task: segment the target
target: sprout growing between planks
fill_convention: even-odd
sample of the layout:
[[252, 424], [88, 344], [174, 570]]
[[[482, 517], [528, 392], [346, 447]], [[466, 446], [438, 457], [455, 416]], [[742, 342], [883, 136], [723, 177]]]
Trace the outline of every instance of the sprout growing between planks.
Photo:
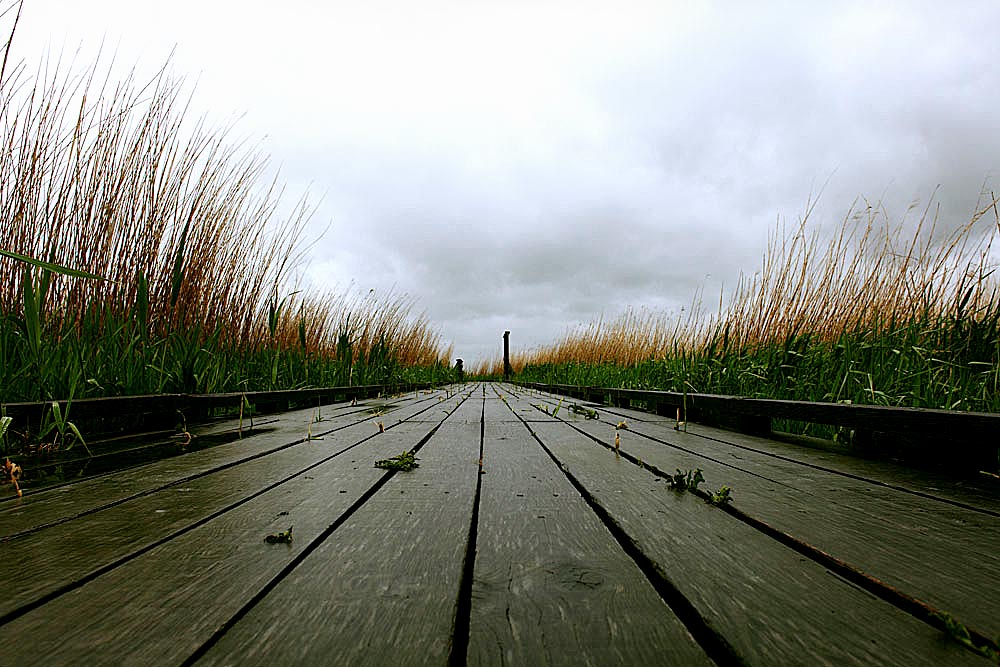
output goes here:
[[718, 491], [711, 494], [706, 502], [713, 505], [720, 506], [724, 505], [732, 501], [731, 491], [732, 491], [731, 487], [724, 485]]
[[669, 487], [678, 491], [693, 490], [697, 490], [700, 483], [704, 481], [704, 477], [700, 468], [683, 472], [678, 467], [675, 474], [667, 479]]
[[271, 544], [280, 543], [291, 544], [292, 540], [292, 533], [293, 527], [291, 527], [286, 531], [267, 535], [264, 539], [265, 543]]
[[374, 467], [392, 470], [406, 471], [410, 471], [419, 466], [418, 460], [413, 453], [404, 451], [400, 455], [386, 459], [376, 461]]

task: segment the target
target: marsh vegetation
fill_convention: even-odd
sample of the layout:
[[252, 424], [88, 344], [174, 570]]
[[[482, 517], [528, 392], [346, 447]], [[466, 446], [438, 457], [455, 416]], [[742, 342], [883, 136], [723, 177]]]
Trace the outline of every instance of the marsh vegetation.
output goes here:
[[[1000, 220], [994, 195], [988, 194], [971, 220], [959, 225], [943, 224], [940, 211], [932, 205], [896, 223], [880, 205], [853, 207], [833, 234], [810, 222], [808, 214], [792, 230], [777, 229], [771, 236], [759, 271], [743, 276], [727, 301], [720, 296], [718, 311], [707, 315], [700, 296], [683, 316], [628, 310], [611, 321], [600, 320], [571, 331], [555, 343], [512, 356], [517, 378], [524, 381], [741, 395], [754, 397], [1000, 412], [1000, 303], [993, 243], [1000, 231]], [[502, 375], [502, 359], [478, 368], [481, 375]]]
[[[36, 260], [34, 264], [0, 256], [0, 402], [27, 401], [167, 392], [247, 391], [449, 378], [451, 349], [405, 295], [313, 290], [300, 286], [306, 242], [304, 231], [313, 211], [306, 197], [289, 204], [265, 154], [233, 135], [233, 127], [213, 128], [207, 120], [190, 117], [194, 101], [183, 81], [164, 69], [148, 81], [133, 74], [114, 81], [110, 67], [94, 64], [83, 68], [47, 57], [32, 71], [27, 63], [5, 62], [0, 90], [0, 249]], [[1, 20], [13, 36], [18, 5], [14, 3]], [[44, 268], [41, 262], [74, 270], [75, 275]]]

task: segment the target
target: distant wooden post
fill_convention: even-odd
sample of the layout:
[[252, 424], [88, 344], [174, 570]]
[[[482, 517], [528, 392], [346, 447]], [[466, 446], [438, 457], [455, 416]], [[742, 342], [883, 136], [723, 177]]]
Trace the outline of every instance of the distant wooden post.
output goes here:
[[505, 331], [503, 336], [504, 344], [504, 380], [509, 381], [511, 373], [511, 369], [509, 353], [509, 339], [510, 331]]

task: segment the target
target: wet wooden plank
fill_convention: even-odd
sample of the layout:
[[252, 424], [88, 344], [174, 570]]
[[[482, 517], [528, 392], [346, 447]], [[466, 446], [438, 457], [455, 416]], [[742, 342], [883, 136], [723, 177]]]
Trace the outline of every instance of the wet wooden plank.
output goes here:
[[[842, 448], [838, 451], [829, 443], [812, 439], [788, 437], [779, 434], [771, 437], [755, 436], [689, 422], [687, 432], [711, 439], [761, 451], [768, 455], [797, 461], [805, 465], [822, 467], [842, 474], [863, 478], [878, 483], [922, 493], [945, 500], [980, 507], [1000, 516], [1000, 480], [981, 473], [942, 472], [891, 462], [863, 458], [849, 453]], [[599, 406], [600, 411], [620, 416], [631, 421], [667, 424], [672, 427], [675, 420], [646, 412], [618, 407]], [[550, 401], [555, 400], [553, 396], [547, 396]]]
[[527, 430], [504, 403], [495, 397], [487, 399], [481, 500], [479, 514], [468, 663], [476, 665], [515, 664], [658, 664], [699, 665], [712, 663], [641, 572]]
[[231, 466], [303, 442], [308, 433], [319, 436], [341, 430], [362, 421], [394, 423], [412, 417], [437, 402], [433, 396], [420, 401], [401, 399], [384, 417], [375, 417], [369, 411], [375, 409], [371, 405], [384, 406], [383, 401], [332, 410], [324, 408], [318, 413], [322, 420], [316, 424], [317, 411], [313, 408], [285, 413], [279, 418], [233, 442], [148, 464], [116, 473], [85, 480], [0, 503], [0, 541], [19, 533], [95, 510], [161, 488], [195, 478], [226, 466]]
[[[3, 630], [18, 639], [6, 644], [0, 662], [7, 664], [75, 665], [86, 655], [87, 662], [107, 664], [179, 664], [189, 657], [243, 606], [387, 473], [373, 466], [374, 461], [413, 447], [436, 426], [428, 423], [405, 423], [380, 435], [363, 447], [323, 464], [293, 482], [279, 486], [189, 532], [175, 538], [6, 625]], [[265, 544], [264, 536], [285, 530], [294, 525], [292, 544]]]
[[[946, 438], [959, 434], [965, 439], [983, 439], [996, 456], [996, 446], [993, 436], [1000, 428], [1000, 414], [958, 411], [952, 410], [770, 399], [723, 395], [691, 393], [686, 395], [674, 392], [612, 388], [603, 388], [602, 392], [621, 402], [637, 401], [679, 408], [686, 403], [690, 411], [732, 415], [796, 420], [833, 425], [841, 425], [881, 432], [939, 436]], [[589, 389], [563, 385], [550, 385], [544, 389], [570, 394], [591, 393]], [[538, 385], [528, 385], [537, 388], [544, 388]]]
[[[986, 474], [934, 471], [898, 463], [861, 458], [843, 451], [837, 451], [825, 442], [778, 435], [770, 437], [755, 436], [689, 422], [686, 432], [745, 449], [755, 450], [773, 458], [783, 458], [811, 467], [816, 467], [847, 476], [854, 477], [877, 484], [925, 495], [948, 502], [972, 506], [1000, 516], [1000, 480]], [[632, 422], [662, 424], [672, 428], [676, 420], [637, 410], [588, 404], [609, 416], [605, 421], [616, 422], [622, 419]], [[548, 394], [536, 395], [533, 390], [522, 394], [534, 403], [544, 400], [551, 408], [560, 397]], [[812, 446], [805, 445], [808, 440]]]
[[[320, 440], [314, 440], [199, 477], [175, 484], [80, 518], [0, 543], [0, 560], [4, 574], [20, 582], [19, 586], [0, 599], [0, 617], [37, 600], [111, 563], [154, 545], [170, 534], [187, 530], [226, 508], [243, 502], [273, 485], [286, 483], [297, 476], [306, 475], [305, 469], [361, 443], [369, 442], [378, 432], [371, 423], [365, 422], [346, 427]], [[461, 399], [455, 396], [450, 405], [457, 405]], [[396, 425], [389, 424], [387, 428], [390, 433]]]
[[217, 642], [197, 664], [213, 665], [251, 662], [259, 664], [442, 664], [448, 660], [479, 468], [480, 423], [465, 418], [476, 410], [472, 399], [454, 421], [448, 420], [419, 452], [420, 467], [412, 472], [397, 474]]
[[603, 449], [565, 424], [534, 424], [534, 430], [567, 469], [703, 616], [750, 664], [765, 665], [867, 664], [900, 665], [985, 664], [983, 659], [944, 638], [939, 631], [859, 589], [693, 495], [668, 490], [651, 473]]
[[[690, 433], [677, 432], [665, 424], [631, 420], [627, 430], [618, 431], [622, 450], [670, 474], [675, 470], [701, 468], [712, 491], [724, 484], [733, 488], [734, 507], [938, 609], [947, 611], [989, 637], [1000, 635], [1000, 599], [990, 594], [983, 582], [1000, 580], [1000, 520], [993, 516], [802, 464], [809, 459], [809, 452], [797, 452], [796, 462]], [[590, 420], [574, 420], [573, 425], [609, 444], [614, 442], [615, 424]], [[750, 437], [722, 431], [718, 438], [743, 440]], [[760, 437], [754, 443], [764, 447]]]

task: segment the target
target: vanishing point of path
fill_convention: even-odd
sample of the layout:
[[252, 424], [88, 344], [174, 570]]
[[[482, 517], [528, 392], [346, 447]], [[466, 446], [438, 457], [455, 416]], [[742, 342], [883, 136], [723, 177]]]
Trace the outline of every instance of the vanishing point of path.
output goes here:
[[[1000, 636], [1000, 494], [988, 487], [949, 486], [919, 472], [695, 425], [680, 433], [664, 417], [590, 404], [574, 413], [571, 400], [503, 384], [472, 383], [426, 392], [286, 413], [226, 444], [0, 502], [1, 665], [285, 665], [463, 665], [990, 665], [921, 618], [921, 608], [947, 611], [981, 636]], [[718, 508], [697, 494], [668, 488], [669, 474], [701, 468], [704, 492], [731, 486], [733, 502]], [[420, 466], [408, 472], [379, 469], [373, 463], [413, 450]], [[268, 543], [265, 538], [291, 529], [291, 543]]]

